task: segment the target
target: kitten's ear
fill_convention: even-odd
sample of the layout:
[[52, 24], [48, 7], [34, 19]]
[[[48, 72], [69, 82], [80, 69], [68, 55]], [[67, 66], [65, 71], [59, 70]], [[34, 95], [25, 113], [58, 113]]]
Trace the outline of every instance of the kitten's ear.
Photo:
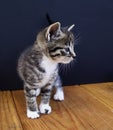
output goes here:
[[60, 22], [56, 22], [56, 23], [50, 25], [47, 30], [46, 35], [45, 35], [47, 40], [48, 40], [49, 42], [52, 37], [53, 35], [55, 37], [58, 32], [60, 32], [60, 26], [61, 26]]
[[72, 25], [69, 27], [68, 27], [67, 31], [71, 31], [75, 25], [74, 24]]

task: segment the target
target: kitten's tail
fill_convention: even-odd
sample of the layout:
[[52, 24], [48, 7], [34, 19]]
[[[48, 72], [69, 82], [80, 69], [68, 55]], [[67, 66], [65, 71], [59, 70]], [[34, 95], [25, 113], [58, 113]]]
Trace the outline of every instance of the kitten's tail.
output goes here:
[[47, 12], [46, 17], [47, 20], [50, 26], [52, 24], [55, 22], [50, 18], [50, 16]]

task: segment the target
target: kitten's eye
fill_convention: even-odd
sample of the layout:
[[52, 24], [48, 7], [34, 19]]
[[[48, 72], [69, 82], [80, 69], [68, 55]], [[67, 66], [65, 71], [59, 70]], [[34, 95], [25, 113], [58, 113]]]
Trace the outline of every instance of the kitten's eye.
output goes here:
[[60, 54], [55, 54], [51, 55], [51, 57], [58, 57], [62, 55]]
[[67, 53], [70, 52], [69, 48], [65, 48], [65, 50]]
[[61, 54], [56, 54], [56, 56], [61, 56]]

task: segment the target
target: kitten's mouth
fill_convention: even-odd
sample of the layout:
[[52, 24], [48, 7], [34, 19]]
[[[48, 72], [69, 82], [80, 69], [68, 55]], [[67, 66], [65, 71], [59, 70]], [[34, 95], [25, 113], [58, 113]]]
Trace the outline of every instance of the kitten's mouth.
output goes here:
[[74, 60], [74, 58], [70, 57], [66, 57], [65, 59], [61, 61], [62, 63], [67, 64]]

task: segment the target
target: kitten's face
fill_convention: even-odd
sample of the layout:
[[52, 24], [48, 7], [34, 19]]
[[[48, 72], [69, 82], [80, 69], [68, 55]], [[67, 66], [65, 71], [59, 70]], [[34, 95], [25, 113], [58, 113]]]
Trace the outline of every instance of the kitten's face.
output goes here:
[[65, 64], [70, 62], [74, 59], [76, 55], [74, 51], [74, 36], [70, 30], [72, 29], [74, 25], [70, 26], [72, 27], [66, 28], [60, 28], [60, 22], [59, 24], [58, 22], [49, 26], [51, 27], [47, 29], [49, 29], [47, 33], [46, 32], [46, 36], [48, 41], [48, 46], [49, 54], [52, 59], [58, 63], [63, 63]]
[[55, 41], [54, 46], [50, 46], [49, 49], [49, 53], [52, 59], [58, 62], [59, 63], [68, 63], [74, 59], [76, 55], [75, 56], [74, 47], [74, 41], [73, 36], [70, 36], [73, 34], [70, 34], [65, 37], [65, 38], [58, 40]]
[[75, 26], [73, 25], [69, 27], [62, 28], [60, 27], [60, 23], [58, 22], [55, 23], [46, 28], [38, 34], [37, 38], [37, 42], [36, 42], [38, 46], [39, 47], [43, 49], [41, 50], [46, 50], [46, 55], [50, 57], [53, 60], [58, 63], [65, 63], [65, 64], [70, 62], [74, 59], [76, 55], [74, 51], [74, 36], [72, 32], [71, 33], [71, 29]]

